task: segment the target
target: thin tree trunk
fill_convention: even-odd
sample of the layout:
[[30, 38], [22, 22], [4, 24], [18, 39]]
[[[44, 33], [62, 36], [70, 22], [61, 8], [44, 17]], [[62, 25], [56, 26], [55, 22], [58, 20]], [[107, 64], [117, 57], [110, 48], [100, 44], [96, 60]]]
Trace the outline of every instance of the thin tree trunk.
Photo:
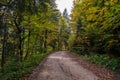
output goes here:
[[5, 26], [3, 22], [4, 33], [3, 34], [3, 39], [2, 50], [1, 63], [1, 67], [3, 67], [5, 63], [5, 59], [6, 49], [7, 35], [7, 29], [6, 24]]
[[1, 67], [3, 67], [5, 63], [5, 60], [6, 48], [7, 36], [5, 32], [4, 34], [3, 40], [2, 51], [2, 58], [1, 63]]
[[45, 30], [45, 34], [44, 43], [44, 53], [48, 52], [47, 51], [47, 41], [48, 35], [47, 37], [48, 33], [48, 30]]
[[3, 39], [2, 50], [1, 63], [1, 67], [3, 67], [5, 63], [5, 59], [6, 49], [7, 35], [7, 28], [6, 24], [4, 20], [5, 16], [4, 12], [1, 17], [2, 24], [3, 34]]
[[[22, 30], [21, 27], [19, 27], [21, 23], [21, 18], [19, 18], [18, 23], [17, 22], [16, 19], [14, 20], [15, 26], [17, 28], [17, 31], [18, 31], [18, 40], [19, 42], [18, 42], [18, 54], [17, 54], [18, 55], [18, 59], [19, 61], [22, 61], [22, 56], [23, 56], [23, 50], [22, 50], [22, 41], [23, 41], [23, 38], [22, 38]], [[20, 16], [19, 16], [20, 17]]]
[[35, 47], [36, 43], [37, 45], [38, 35], [35, 36], [35, 41], [31, 52], [34, 53], [36, 53], [35, 50], [36, 52]]
[[29, 29], [28, 38], [27, 49], [26, 55], [25, 56], [25, 60], [29, 54], [29, 49], [30, 39], [31, 31]]
[[20, 31], [19, 35], [20, 33], [19, 40], [19, 57], [20, 59], [18, 60], [22, 61], [23, 52], [22, 47], [22, 35]]

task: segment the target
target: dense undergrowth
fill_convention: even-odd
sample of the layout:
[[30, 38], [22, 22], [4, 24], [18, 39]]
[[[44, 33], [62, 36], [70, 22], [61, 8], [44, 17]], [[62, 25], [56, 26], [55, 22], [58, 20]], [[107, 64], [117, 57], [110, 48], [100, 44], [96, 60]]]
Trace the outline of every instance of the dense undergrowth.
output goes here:
[[120, 58], [110, 58], [106, 55], [100, 55], [94, 54], [96, 55], [88, 55], [90, 56], [87, 55], [83, 56], [83, 58], [96, 64], [100, 65], [104, 67], [112, 70], [120, 73]]
[[73, 33], [74, 37], [72, 36], [70, 36], [70, 49], [79, 55], [85, 55], [82, 57], [96, 64], [102, 65], [102, 66], [110, 69], [114, 71], [120, 72], [120, 1], [116, 0], [79, 0], [75, 0], [74, 8], [73, 8], [71, 16], [72, 22], [71, 24], [74, 31], [75, 28], [76, 33]]
[[116, 72], [120, 73], [120, 58], [119, 57], [115, 57], [111, 58], [107, 55], [106, 54], [100, 55], [101, 54], [96, 54], [92, 55], [94, 54], [90, 55], [80, 55], [76, 53], [73, 54], [81, 57], [86, 60], [91, 62], [100, 66], [111, 70]]
[[16, 62], [14, 59], [11, 63], [11, 61], [6, 64], [3, 71], [1, 69], [0, 76], [0, 80], [21, 80], [21, 78], [27, 74], [31, 73], [34, 68], [48, 55], [46, 54], [35, 54], [29, 57], [25, 60], [22, 62]]

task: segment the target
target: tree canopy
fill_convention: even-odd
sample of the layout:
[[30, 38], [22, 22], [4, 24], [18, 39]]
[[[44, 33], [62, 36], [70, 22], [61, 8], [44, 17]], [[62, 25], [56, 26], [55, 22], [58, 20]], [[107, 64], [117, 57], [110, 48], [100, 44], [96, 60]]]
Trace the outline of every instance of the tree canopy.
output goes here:
[[72, 18], [72, 22], [71, 24], [73, 29], [76, 29], [76, 35], [73, 46], [74, 49], [79, 52], [83, 51], [83, 55], [85, 53], [89, 54], [89, 52], [95, 52], [101, 54], [103, 54], [108, 53], [109, 55], [120, 56], [120, 48], [119, 50], [120, 44], [120, 10], [120, 4], [119, 0], [99, 0], [101, 1], [95, 0], [75, 0], [74, 4], [74, 8], [73, 8], [71, 16]]

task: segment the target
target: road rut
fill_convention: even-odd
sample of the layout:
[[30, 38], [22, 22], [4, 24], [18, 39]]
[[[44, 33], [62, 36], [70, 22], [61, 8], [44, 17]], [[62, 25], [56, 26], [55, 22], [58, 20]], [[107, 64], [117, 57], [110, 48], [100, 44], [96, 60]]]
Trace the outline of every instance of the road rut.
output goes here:
[[67, 53], [64, 51], [59, 51], [61, 52], [56, 52], [47, 57], [47, 58], [43, 64], [41, 65], [42, 67], [40, 69], [39, 73], [35, 75], [37, 76], [33, 78], [32, 79], [32, 75], [28, 80], [100, 80], [100, 78], [95, 75], [95, 74], [81, 66], [79, 63], [74, 60], [72, 59], [74, 58], [69, 57]]

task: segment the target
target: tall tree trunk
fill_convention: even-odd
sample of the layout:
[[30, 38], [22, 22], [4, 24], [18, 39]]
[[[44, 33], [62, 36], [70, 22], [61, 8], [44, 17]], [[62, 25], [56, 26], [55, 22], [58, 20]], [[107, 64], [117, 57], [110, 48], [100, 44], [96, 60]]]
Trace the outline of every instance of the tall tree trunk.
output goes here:
[[5, 62], [5, 60], [6, 48], [7, 36], [5, 32], [3, 38], [2, 51], [2, 56], [1, 63], [1, 67], [3, 67]]
[[[22, 47], [23, 37], [22, 32], [22, 28], [20, 26], [22, 20], [21, 17], [23, 16], [19, 16], [19, 20], [17, 21], [16, 19], [14, 20], [15, 26], [17, 29], [18, 41], [18, 53], [17, 51], [18, 55], [17, 53], [18, 59], [20, 61], [22, 61], [23, 52]], [[17, 16], [16, 15], [16, 17], [17, 17]]]
[[7, 28], [4, 21], [4, 15], [3, 13], [2, 22], [3, 34], [3, 39], [2, 50], [1, 63], [1, 67], [3, 67], [5, 63], [5, 59], [6, 49], [7, 35]]
[[31, 31], [29, 29], [28, 38], [27, 47], [27, 51], [25, 56], [25, 60], [29, 54], [29, 49], [30, 39]]
[[36, 35], [34, 40], [36, 41], [34, 42], [33, 47], [31, 53], [36, 53], [35, 50], [36, 52], [36, 47], [35, 47], [37, 43], [38, 39], [38, 35]]
[[48, 52], [47, 51], [47, 42], [48, 34], [48, 30], [46, 28], [45, 33], [44, 44], [44, 53]]
[[18, 45], [19, 49], [19, 60], [22, 61], [23, 52], [22, 47], [22, 35], [20, 31], [19, 35], [20, 33], [19, 38], [19, 47]]
[[58, 32], [58, 44], [57, 49], [59, 52], [60, 48], [60, 34]]
[[62, 33], [62, 29], [61, 27], [58, 33], [58, 50], [61, 50], [62, 47], [61, 42], [62, 44], [61, 37]]

